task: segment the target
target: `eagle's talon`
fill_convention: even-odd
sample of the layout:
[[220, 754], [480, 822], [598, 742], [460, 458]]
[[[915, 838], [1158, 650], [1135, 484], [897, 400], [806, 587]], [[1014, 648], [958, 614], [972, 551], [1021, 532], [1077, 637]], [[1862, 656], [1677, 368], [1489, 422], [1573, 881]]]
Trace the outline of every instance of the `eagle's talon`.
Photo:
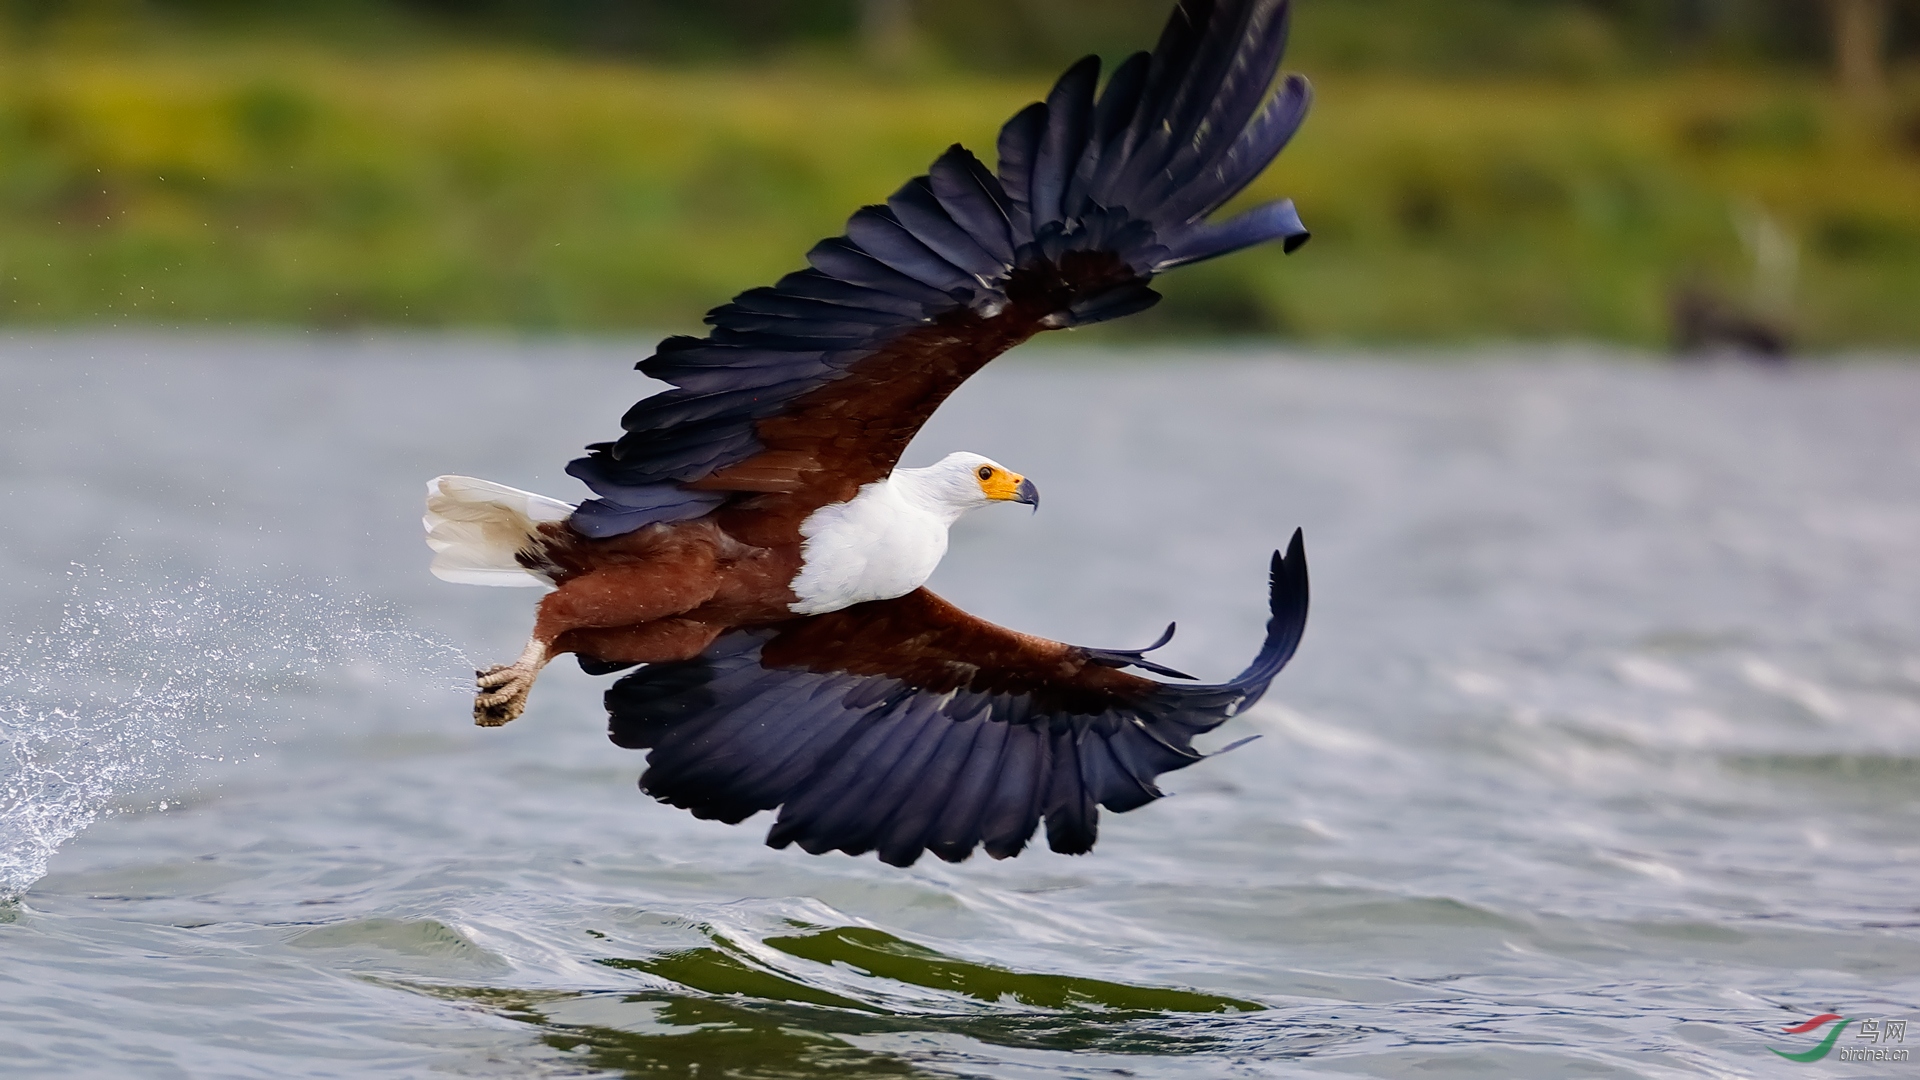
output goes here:
[[530, 692], [540, 669], [544, 653], [542, 649], [540, 656], [523, 656], [519, 662], [511, 665], [498, 665], [476, 673], [476, 693], [474, 701], [474, 718], [476, 725], [484, 727], [500, 727], [524, 714]]
[[475, 699], [474, 718], [476, 725], [486, 727], [502, 726], [523, 714], [531, 684], [530, 679], [508, 692], [478, 695]]

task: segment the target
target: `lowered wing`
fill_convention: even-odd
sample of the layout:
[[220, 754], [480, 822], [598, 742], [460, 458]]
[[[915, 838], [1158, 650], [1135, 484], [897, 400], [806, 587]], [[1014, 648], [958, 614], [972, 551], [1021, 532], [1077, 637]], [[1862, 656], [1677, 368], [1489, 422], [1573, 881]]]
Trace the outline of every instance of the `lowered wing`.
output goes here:
[[1090, 650], [1017, 633], [969, 615], [925, 590], [765, 628], [729, 633], [693, 661], [648, 666], [618, 681], [606, 694], [611, 740], [624, 747], [650, 749], [642, 790], [695, 816], [735, 823], [759, 811], [780, 808], [767, 842], [776, 848], [795, 843], [811, 853], [877, 851], [882, 861], [905, 867], [927, 850], [949, 862], [965, 859], [980, 845], [995, 859], [1019, 854], [1044, 817], [1049, 845], [1057, 852], [1080, 855], [1095, 844], [1099, 807], [1122, 813], [1161, 797], [1155, 778], [1202, 759], [1190, 742], [1259, 699], [1298, 646], [1307, 617], [1308, 583], [1302, 538], [1297, 530], [1284, 556], [1274, 554], [1266, 641], [1249, 668], [1224, 685], [1181, 685], [1157, 682], [1120, 669], [1145, 665], [1137, 652]]
[[775, 542], [816, 507], [850, 498], [862, 484], [887, 477], [915, 432], [955, 388], [991, 359], [1042, 330], [1090, 324], [1144, 310], [1159, 299], [1147, 283], [1159, 272], [1277, 238], [1291, 251], [1309, 236], [1288, 200], [1265, 204], [1216, 225], [1205, 220], [1264, 170], [1304, 119], [1311, 95], [1297, 75], [1273, 85], [1287, 36], [1289, 0], [1180, 0], [1155, 50], [1121, 62], [1098, 94], [1099, 60], [1091, 56], [1068, 69], [1047, 97], [1011, 118], [999, 136], [997, 173], [957, 144], [882, 205], [865, 207], [849, 219], [846, 235], [821, 242], [808, 254], [809, 267], [708, 313], [709, 336], [668, 338], [639, 369], [673, 387], [630, 408], [618, 441], [593, 445], [567, 469], [596, 492], [570, 519], [588, 537], [614, 536], [652, 523], [701, 517], [727, 504], [751, 506], [755, 519], [728, 524], [747, 542]]

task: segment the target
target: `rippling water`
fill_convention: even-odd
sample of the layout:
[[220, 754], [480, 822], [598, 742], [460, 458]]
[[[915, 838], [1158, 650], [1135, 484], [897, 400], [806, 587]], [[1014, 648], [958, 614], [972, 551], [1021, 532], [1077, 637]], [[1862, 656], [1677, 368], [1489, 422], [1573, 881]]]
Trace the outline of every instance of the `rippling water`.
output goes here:
[[23, 1076], [591, 1076], [1726, 1076], [1896, 1072], [1911, 1065], [1782, 1062], [1818, 1039], [1780, 1031], [1819, 1012], [1900, 1019], [1920, 1011], [1920, 423], [1920, 366], [1880, 363], [1678, 370], [1581, 354], [1414, 360], [1256, 354], [1025, 353], [977, 377], [915, 444], [910, 464], [971, 448], [1036, 478], [1044, 513], [983, 512], [962, 523], [934, 587], [988, 618], [1087, 645], [1138, 646], [1179, 618], [1166, 661], [1210, 678], [1235, 672], [1258, 644], [1266, 555], [1304, 525], [1316, 603], [1305, 646], [1265, 703], [1218, 734], [1265, 738], [1167, 779], [1177, 797], [1105, 820], [1096, 853], [911, 868], [763, 848], [763, 822], [729, 828], [656, 805], [634, 790], [641, 759], [606, 742], [597, 681], [558, 665], [541, 680], [529, 716], [498, 732], [469, 726], [466, 671], [517, 654], [532, 596], [434, 582], [417, 532], [422, 480], [452, 470], [573, 497], [560, 468], [579, 444], [606, 436], [640, 386], [636, 347], [431, 338], [371, 340], [18, 336], [0, 339], [0, 557], [9, 636], [0, 646], [0, 892], [0, 1057]]

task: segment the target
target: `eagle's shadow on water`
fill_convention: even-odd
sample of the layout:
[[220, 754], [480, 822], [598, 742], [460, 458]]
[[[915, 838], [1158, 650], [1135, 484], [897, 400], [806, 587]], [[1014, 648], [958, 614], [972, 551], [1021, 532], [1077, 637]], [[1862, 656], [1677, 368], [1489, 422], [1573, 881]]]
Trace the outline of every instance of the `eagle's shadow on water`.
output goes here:
[[[538, 1026], [542, 1044], [582, 1059], [593, 1068], [647, 1076], [844, 1077], [932, 1075], [915, 1058], [964, 1064], [972, 1046], [1014, 1051], [1183, 1056], [1244, 1052], [1257, 1042], [1262, 1058], [1305, 1056], [1355, 1034], [1352, 1028], [1310, 1024], [1248, 1028], [1247, 1018], [1272, 1011], [1264, 1004], [1191, 990], [1137, 986], [1079, 977], [1021, 972], [951, 957], [872, 928], [796, 926], [797, 933], [765, 938], [759, 944], [789, 957], [914, 991], [910, 1007], [881, 993], [852, 996], [764, 962], [719, 934], [708, 934], [714, 945], [633, 958], [605, 958], [598, 962], [669, 985], [640, 991], [565, 992], [441, 985], [387, 978], [373, 981]], [[887, 1049], [886, 1041], [913, 1039], [912, 1054]]]

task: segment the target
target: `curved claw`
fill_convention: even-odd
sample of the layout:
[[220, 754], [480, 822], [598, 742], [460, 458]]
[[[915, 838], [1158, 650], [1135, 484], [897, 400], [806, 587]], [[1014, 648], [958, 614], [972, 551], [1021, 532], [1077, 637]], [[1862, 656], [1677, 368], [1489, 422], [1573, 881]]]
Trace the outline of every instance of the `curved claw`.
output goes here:
[[1086, 649], [1090, 662], [1103, 666], [1116, 667], [1131, 666], [1172, 678], [1195, 680], [1194, 676], [1145, 659], [1143, 654], [1161, 648], [1173, 638], [1177, 624], [1172, 622], [1155, 642], [1140, 649], [1124, 650]]

